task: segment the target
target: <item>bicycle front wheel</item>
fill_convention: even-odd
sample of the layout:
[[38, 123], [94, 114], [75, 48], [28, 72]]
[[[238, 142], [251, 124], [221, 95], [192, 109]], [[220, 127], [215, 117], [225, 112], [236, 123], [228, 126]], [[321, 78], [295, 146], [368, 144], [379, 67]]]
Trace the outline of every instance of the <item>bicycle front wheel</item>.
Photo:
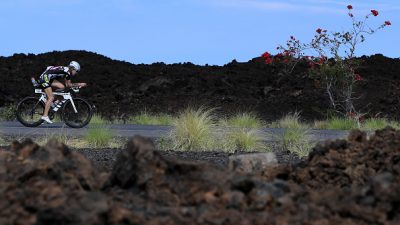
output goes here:
[[[85, 100], [80, 98], [74, 98], [73, 101], [75, 106], [75, 110], [71, 101], [70, 101], [64, 104], [62, 111], [62, 116], [63, 120], [67, 126], [74, 128], [81, 128], [85, 126], [90, 122], [92, 115], [92, 108], [90, 104]], [[76, 113], [75, 111], [76, 108]]]
[[43, 102], [39, 101], [39, 99], [34, 97], [27, 97], [22, 100], [22, 101], [18, 103], [16, 110], [16, 116], [18, 121], [25, 126], [30, 127], [36, 127], [40, 125], [43, 121], [41, 118], [44, 112], [45, 107]]

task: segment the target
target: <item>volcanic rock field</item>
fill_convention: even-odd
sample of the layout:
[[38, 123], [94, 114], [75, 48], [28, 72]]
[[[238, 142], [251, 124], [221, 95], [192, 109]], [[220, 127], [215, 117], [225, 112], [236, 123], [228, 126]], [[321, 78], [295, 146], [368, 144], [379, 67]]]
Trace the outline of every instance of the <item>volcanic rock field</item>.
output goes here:
[[137, 135], [127, 143], [127, 147], [118, 154], [116, 161], [110, 169], [98, 169], [82, 155], [57, 142], [50, 142], [44, 146], [40, 146], [28, 140], [22, 143], [14, 142], [9, 149], [0, 151], [0, 224], [6, 225], [17, 224], [223, 224], [374, 224], [400, 224], [400, 132], [387, 128], [368, 138], [365, 133], [355, 130], [349, 136], [348, 141], [344, 140], [331, 141], [316, 146], [307, 160], [298, 164], [276, 165], [244, 173], [217, 166], [211, 163], [187, 161], [164, 157], [155, 149], [152, 140]]

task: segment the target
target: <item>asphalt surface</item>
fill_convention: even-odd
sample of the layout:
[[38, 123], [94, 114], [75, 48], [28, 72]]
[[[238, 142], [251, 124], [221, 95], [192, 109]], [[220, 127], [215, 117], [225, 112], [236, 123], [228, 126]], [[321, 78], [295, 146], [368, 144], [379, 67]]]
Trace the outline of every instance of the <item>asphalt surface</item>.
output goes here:
[[[88, 127], [77, 129], [67, 127], [64, 123], [42, 124], [41, 126], [33, 128], [25, 127], [17, 121], [0, 121], [0, 135], [7, 136], [27, 137], [32, 136], [40, 136], [58, 134], [74, 137], [79, 137], [84, 135], [88, 131]], [[114, 124], [110, 125], [103, 125], [105, 127], [113, 132], [115, 136], [122, 137], [131, 137], [135, 135], [140, 135], [152, 138], [159, 138], [168, 135], [172, 128], [172, 126], [135, 125], [130, 124]], [[312, 141], [320, 141], [346, 138], [349, 132], [348, 131], [334, 130], [309, 130], [309, 134]], [[272, 141], [283, 132], [283, 129], [277, 128], [264, 128], [259, 131], [260, 135], [263, 136], [265, 141]]]

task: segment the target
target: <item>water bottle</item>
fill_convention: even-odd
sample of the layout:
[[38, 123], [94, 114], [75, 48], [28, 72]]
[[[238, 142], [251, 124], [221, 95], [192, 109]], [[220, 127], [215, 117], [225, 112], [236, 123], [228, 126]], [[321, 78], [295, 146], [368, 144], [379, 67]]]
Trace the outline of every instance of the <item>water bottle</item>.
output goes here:
[[31, 77], [31, 81], [34, 87], [37, 87], [38, 85], [38, 84], [35, 78], [33, 77]]

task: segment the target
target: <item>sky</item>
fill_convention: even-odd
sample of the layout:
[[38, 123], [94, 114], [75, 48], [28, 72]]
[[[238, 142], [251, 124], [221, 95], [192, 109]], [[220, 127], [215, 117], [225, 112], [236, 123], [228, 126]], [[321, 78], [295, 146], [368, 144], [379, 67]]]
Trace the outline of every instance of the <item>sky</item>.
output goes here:
[[307, 42], [312, 38], [317, 27], [332, 31], [348, 30], [351, 26], [351, 21], [347, 14], [347, 4], [353, 5], [355, 17], [362, 18], [373, 9], [379, 10], [379, 16], [370, 18], [369, 23], [371, 27], [378, 26], [388, 19], [392, 25], [368, 37], [365, 43], [359, 46], [356, 55], [370, 55], [378, 53], [394, 58], [400, 57], [400, 1], [396, 0], [237, 0], [0, 0], [0, 56], [9, 56], [15, 53], [36, 54], [52, 51], [75, 50], [83, 50], [95, 52], [111, 58], [138, 64], [142, 63], [149, 64], [157, 62], [173, 63], [190, 62], [201, 65], [223, 65], [230, 62], [234, 59], [240, 62], [246, 62], [266, 51], [276, 53], [276, 47], [281, 44], [285, 44], [291, 35], [302, 41]]

